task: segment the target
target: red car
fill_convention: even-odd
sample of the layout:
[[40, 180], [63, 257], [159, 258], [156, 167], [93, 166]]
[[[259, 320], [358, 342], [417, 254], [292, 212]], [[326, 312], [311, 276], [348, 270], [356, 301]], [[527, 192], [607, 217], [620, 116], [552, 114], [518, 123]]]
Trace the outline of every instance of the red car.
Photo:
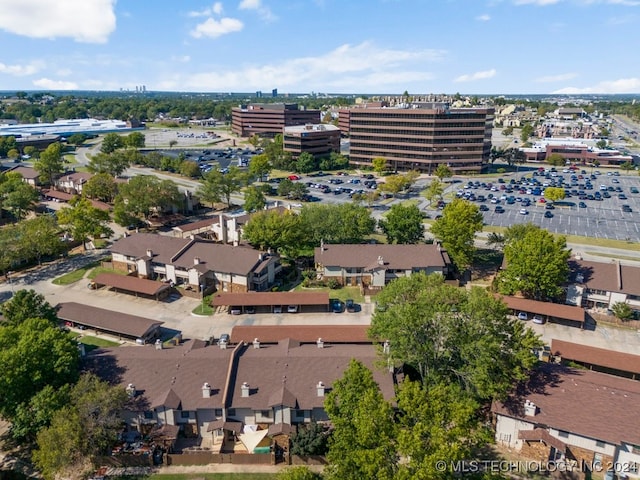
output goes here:
[[301, 180], [299, 179], [302, 178], [297, 175], [291, 175], [287, 177], [289, 178], [288, 179], [292, 181], [299, 180]]

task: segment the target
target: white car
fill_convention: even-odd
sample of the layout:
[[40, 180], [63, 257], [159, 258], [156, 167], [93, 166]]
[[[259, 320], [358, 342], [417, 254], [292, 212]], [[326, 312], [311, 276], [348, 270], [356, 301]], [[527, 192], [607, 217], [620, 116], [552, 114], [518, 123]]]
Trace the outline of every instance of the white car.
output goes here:
[[527, 313], [523, 312], [519, 312], [517, 316], [519, 320], [528, 320], [528, 316]]
[[532, 317], [532, 322], [536, 324], [544, 324], [545, 322], [544, 318], [540, 315], [534, 315], [533, 319]]
[[519, 213], [522, 215], [528, 215], [528, 210], [523, 208], [524, 209], [520, 209]]

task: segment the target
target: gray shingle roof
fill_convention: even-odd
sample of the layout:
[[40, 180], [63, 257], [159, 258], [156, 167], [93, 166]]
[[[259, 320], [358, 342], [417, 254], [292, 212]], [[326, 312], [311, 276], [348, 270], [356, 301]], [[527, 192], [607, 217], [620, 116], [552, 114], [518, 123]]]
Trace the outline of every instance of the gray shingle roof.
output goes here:
[[378, 244], [326, 244], [322, 247], [315, 248], [314, 259], [316, 263], [326, 266], [339, 266], [349, 268], [355, 267], [368, 269], [379, 268], [406, 270], [431, 267], [438, 268], [445, 268], [449, 262], [447, 253], [438, 246], [434, 244], [400, 245]]

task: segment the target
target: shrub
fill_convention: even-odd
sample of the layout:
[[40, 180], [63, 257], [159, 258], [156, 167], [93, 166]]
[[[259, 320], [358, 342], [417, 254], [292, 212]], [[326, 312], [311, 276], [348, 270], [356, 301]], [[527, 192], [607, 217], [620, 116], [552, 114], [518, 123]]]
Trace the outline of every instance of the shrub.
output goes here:
[[338, 289], [342, 286], [341, 285], [338, 280], [332, 278], [327, 281], [327, 286], [331, 289]]

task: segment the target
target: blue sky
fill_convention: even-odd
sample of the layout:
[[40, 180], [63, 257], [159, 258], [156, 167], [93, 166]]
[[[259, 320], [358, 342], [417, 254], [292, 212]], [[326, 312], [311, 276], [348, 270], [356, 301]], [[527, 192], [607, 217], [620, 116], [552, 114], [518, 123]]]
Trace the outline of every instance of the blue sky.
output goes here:
[[236, 92], [269, 92], [276, 87], [280, 93], [412, 93], [512, 94], [589, 93], [640, 93], [640, 0], [225, 0], [220, 2], [185, 0], [0, 0], [0, 90], [118, 90], [143, 85], [150, 91]]

